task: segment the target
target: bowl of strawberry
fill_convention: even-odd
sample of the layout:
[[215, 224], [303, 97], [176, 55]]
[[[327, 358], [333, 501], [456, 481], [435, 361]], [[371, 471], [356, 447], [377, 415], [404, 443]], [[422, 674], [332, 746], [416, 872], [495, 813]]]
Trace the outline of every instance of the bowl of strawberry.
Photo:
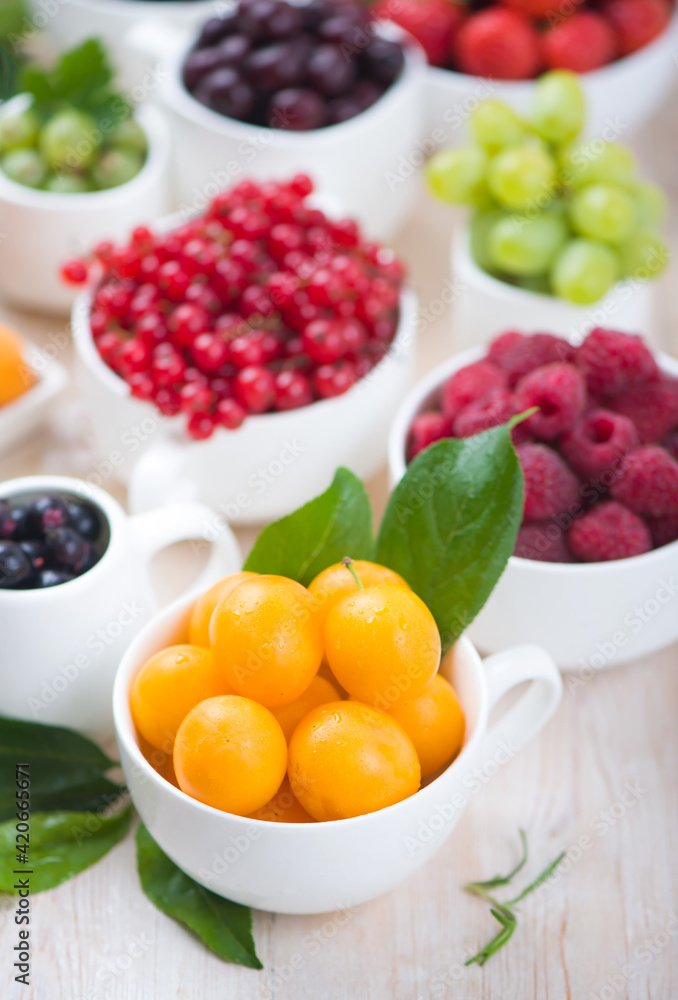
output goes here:
[[493, 651], [506, 642], [537, 641], [545, 646], [562, 669], [589, 672], [637, 659], [678, 641], [678, 619], [673, 602], [678, 592], [678, 359], [652, 352], [639, 336], [596, 327], [579, 345], [547, 333], [524, 335], [513, 330], [497, 336], [488, 348], [469, 350], [440, 365], [414, 388], [400, 409], [391, 430], [389, 453], [391, 480], [396, 483], [418, 453], [442, 437], [468, 438], [533, 411], [513, 427], [512, 437], [523, 472], [525, 496], [523, 520], [508, 567], [487, 604], [469, 630], [474, 641], [484, 650]]
[[101, 458], [92, 474], [98, 486], [110, 476], [130, 483], [130, 505], [137, 510], [155, 506], [171, 495], [207, 498], [230, 521], [253, 523], [287, 514], [328, 484], [338, 463], [364, 477], [374, 474], [385, 459], [389, 424], [412, 378], [416, 308], [412, 294], [403, 287], [403, 267], [390, 250], [365, 240], [354, 221], [329, 218], [306, 201], [313, 185], [304, 174], [284, 183], [244, 181], [215, 197], [206, 212], [181, 225], [172, 219], [152, 230], [137, 228], [126, 245], [101, 244], [88, 263], [91, 284], [74, 305], [73, 328], [81, 375]]
[[400, 0], [397, 5], [387, 0], [378, 0], [372, 10], [379, 17], [393, 20], [415, 37], [425, 51], [430, 65], [427, 75], [427, 123], [437, 144], [463, 141], [464, 124], [480, 100], [492, 96], [508, 103], [522, 113], [530, 101], [531, 79], [550, 69], [568, 69], [580, 74], [590, 109], [588, 135], [613, 139], [643, 124], [666, 98], [676, 74], [676, 64], [672, 56], [678, 36], [678, 21], [671, 0], [593, 0], [564, 5], [556, 0], [502, 0], [484, 3], [449, 0]]
[[357, 219], [372, 238], [387, 239], [404, 223], [417, 192], [414, 175], [389, 186], [385, 176], [412, 150], [421, 131], [424, 57], [420, 47], [394, 24], [376, 24], [355, 0], [311, 0], [293, 5], [283, 0], [242, 0], [226, 13], [206, 21], [198, 35], [165, 54], [161, 96], [171, 116], [175, 138], [175, 169], [178, 198], [189, 209], [202, 208], [217, 189], [245, 176], [262, 179], [304, 171], [312, 177], [320, 193]]

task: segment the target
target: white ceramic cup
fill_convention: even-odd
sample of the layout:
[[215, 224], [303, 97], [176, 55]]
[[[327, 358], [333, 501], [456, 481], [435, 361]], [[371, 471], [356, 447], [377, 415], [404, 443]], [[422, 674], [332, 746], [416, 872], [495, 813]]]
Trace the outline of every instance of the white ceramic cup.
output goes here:
[[[67, 259], [90, 253], [96, 243], [104, 239], [121, 240], [135, 226], [168, 212], [168, 180], [170, 143], [168, 126], [161, 113], [154, 107], [142, 106], [134, 114], [146, 134], [149, 146], [146, 160], [141, 170], [131, 181], [109, 190], [76, 194], [65, 194], [33, 189], [12, 181], [0, 170], [0, 285], [0, 296], [13, 306], [51, 314], [67, 314], [78, 292], [60, 280], [59, 269]], [[0, 120], [21, 111], [31, 104], [28, 95], [19, 95], [0, 107]]]
[[541, 294], [517, 287], [492, 277], [477, 265], [471, 254], [468, 226], [463, 226], [453, 234], [451, 261], [454, 297], [452, 320], [456, 346], [464, 348], [487, 343], [501, 330], [512, 329], [531, 331], [544, 330], [579, 341], [595, 326], [606, 326], [629, 332], [641, 331], [652, 341], [654, 286], [653, 280], [627, 279], [616, 284], [604, 297], [588, 306], [578, 306], [554, 295]]
[[[158, 606], [149, 575], [149, 561], [160, 550], [176, 542], [201, 537], [204, 520], [212, 512], [197, 504], [177, 504], [131, 518], [109, 494], [80, 480], [54, 476], [33, 476], [7, 481], [0, 485], [0, 499], [52, 492], [93, 503], [99, 510], [109, 535], [106, 550], [96, 565], [77, 579], [50, 588], [31, 590], [0, 590], [1, 641], [0, 646], [0, 714], [49, 724], [68, 726], [103, 742], [113, 733], [111, 695], [115, 671], [125, 648], [156, 612]], [[200, 592], [225, 575], [240, 568], [241, 557], [236, 540], [226, 526], [219, 532], [206, 568], [190, 590]]]
[[382, 23], [377, 30], [381, 36], [405, 42], [405, 66], [400, 77], [374, 105], [356, 117], [336, 125], [305, 132], [267, 128], [228, 118], [202, 105], [187, 90], [182, 81], [182, 66], [194, 40], [173, 32], [161, 33], [142, 24], [130, 34], [130, 45], [159, 57], [163, 81], [158, 94], [170, 114], [174, 141], [173, 158], [176, 197], [185, 216], [204, 208], [218, 191], [243, 178], [277, 181], [301, 172], [311, 175], [319, 195], [337, 204], [341, 212], [356, 219], [372, 239], [389, 240], [405, 222], [416, 200], [418, 170], [425, 156], [418, 142], [424, 130], [423, 86], [425, 59], [420, 47], [392, 23]]
[[228, 431], [218, 428], [208, 441], [191, 441], [185, 430], [185, 417], [161, 418], [152, 405], [131, 398], [128, 385], [101, 360], [91, 337], [88, 295], [82, 296], [74, 306], [72, 328], [78, 359], [80, 384], [86, 399], [102, 462], [110, 463], [110, 472], [129, 483], [129, 502], [131, 511], [147, 510], [171, 499], [199, 499], [218, 510], [221, 518], [239, 524], [259, 523], [286, 515], [327, 488], [338, 465], [345, 465], [364, 479], [376, 473], [385, 460], [389, 425], [413, 378], [417, 307], [412, 292], [402, 294], [400, 323], [388, 354], [369, 374], [343, 395], [294, 410], [248, 417], [238, 430]]
[[[445, 659], [441, 670], [456, 689], [467, 721], [463, 751], [443, 773], [412, 797], [377, 812], [346, 820], [309, 824], [283, 824], [243, 818], [211, 808], [191, 798], [160, 777], [140, 752], [129, 708], [129, 689], [135, 674], [154, 652], [184, 639], [192, 601], [183, 597], [156, 617], [131, 644], [120, 666], [114, 688], [114, 714], [121, 762], [134, 804], [152, 836], [173, 861], [196, 881], [222, 896], [263, 910], [299, 914], [320, 913], [359, 905], [394, 888], [434, 855], [451, 832], [469, 799], [542, 728], [559, 704], [562, 687], [557, 669], [544, 651], [532, 645], [511, 649], [482, 663], [469, 639], [462, 637]], [[516, 704], [488, 729], [488, 713], [506, 692], [526, 681], [531, 682]], [[482, 780], [472, 771], [481, 768]]]
[[[627, 137], [649, 119], [668, 96], [678, 69], [675, 53], [678, 36], [678, 14], [663, 33], [647, 46], [606, 66], [579, 76], [587, 101], [587, 117], [584, 135], [611, 141], [626, 142]], [[428, 132], [436, 145], [456, 145], [468, 142], [468, 118], [479, 104], [489, 98], [501, 100], [522, 114], [529, 111], [534, 91], [535, 81], [504, 81], [472, 76], [434, 67], [427, 67], [425, 88]]]
[[[492, 653], [516, 643], [534, 642], [545, 649], [562, 670], [579, 673], [585, 680], [598, 670], [620, 665], [649, 655], [678, 641], [678, 541], [639, 556], [610, 562], [567, 564], [546, 562], [511, 556], [504, 572], [485, 605], [467, 632], [480, 651]], [[455, 371], [484, 357], [486, 349], [476, 348], [455, 355], [422, 378], [402, 403], [391, 429], [389, 444], [390, 485], [394, 486], [406, 472], [406, 446], [408, 431], [415, 416], [431, 407], [443, 383]], [[678, 378], [678, 360], [661, 353], [655, 355], [662, 370]]]

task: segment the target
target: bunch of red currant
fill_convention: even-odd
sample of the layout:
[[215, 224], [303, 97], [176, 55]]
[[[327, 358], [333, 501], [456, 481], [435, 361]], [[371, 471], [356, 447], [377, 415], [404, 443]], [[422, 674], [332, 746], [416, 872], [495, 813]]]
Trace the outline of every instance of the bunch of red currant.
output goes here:
[[[186, 414], [188, 434], [197, 439], [208, 438], [217, 426], [235, 429], [247, 415], [292, 409], [344, 393], [375, 366], [386, 353], [397, 329], [403, 268], [391, 251], [365, 240], [352, 220], [331, 221], [323, 212], [304, 204], [313, 187], [309, 178], [300, 174], [287, 183], [243, 182], [217, 195], [203, 215], [165, 234], [155, 234], [143, 226], [136, 229], [126, 247], [100, 243], [93, 256], [101, 275], [92, 298], [91, 330], [101, 358], [129, 384], [133, 397], [154, 402], [164, 415]], [[75, 260], [64, 266], [64, 277], [74, 283], [88, 279], [89, 267]]]

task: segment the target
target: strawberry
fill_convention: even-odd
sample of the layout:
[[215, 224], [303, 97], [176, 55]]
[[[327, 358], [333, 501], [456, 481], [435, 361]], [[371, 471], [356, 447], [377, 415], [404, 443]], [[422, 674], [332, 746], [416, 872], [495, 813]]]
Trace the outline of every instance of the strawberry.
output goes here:
[[603, 11], [617, 33], [620, 55], [627, 55], [645, 46], [662, 33], [670, 21], [672, 8], [668, 0], [608, 0], [603, 5]]
[[545, 65], [552, 69], [564, 69], [579, 73], [589, 72], [607, 64], [615, 58], [617, 50], [616, 34], [608, 19], [593, 11], [584, 10], [574, 14], [570, 17], [546, 31], [542, 38], [542, 52]]
[[465, 15], [463, 6], [448, 0], [399, 0], [398, 4], [390, 0], [380, 0], [372, 9], [374, 17], [395, 22], [414, 37], [425, 51], [430, 65], [443, 66], [449, 62], [449, 54], [454, 36]]
[[461, 27], [453, 43], [453, 53], [456, 59], [456, 64], [461, 71], [472, 75], [502, 79], [523, 79], [533, 77], [540, 70], [541, 60], [538, 35], [530, 20], [512, 10], [498, 7], [486, 9], [469, 17]]

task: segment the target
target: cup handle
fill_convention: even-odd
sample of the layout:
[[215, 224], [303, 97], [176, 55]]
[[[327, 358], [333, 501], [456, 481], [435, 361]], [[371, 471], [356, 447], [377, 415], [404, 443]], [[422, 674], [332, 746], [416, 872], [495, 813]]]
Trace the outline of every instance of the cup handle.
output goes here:
[[183, 502], [197, 500], [198, 486], [182, 473], [188, 457], [188, 449], [186, 443], [170, 438], [157, 440], [139, 459], [131, 474], [128, 490], [128, 509], [134, 515], [162, 507], [169, 502]]
[[130, 526], [141, 554], [148, 561], [160, 550], [179, 541], [198, 540], [201, 545], [211, 544], [212, 550], [205, 569], [191, 586], [191, 590], [205, 590], [224, 576], [240, 570], [242, 565], [242, 555], [237, 541], [229, 526], [209, 507], [195, 502], [176, 502], [134, 515], [130, 519]]
[[504, 694], [525, 681], [531, 681], [530, 686], [514, 705], [505, 712], [492, 726], [485, 735], [480, 752], [484, 760], [492, 758], [500, 751], [515, 753], [528, 743], [542, 728], [554, 713], [561, 699], [563, 687], [561, 676], [555, 663], [548, 653], [538, 645], [526, 644], [487, 657], [483, 662], [488, 692], [489, 711], [493, 708]]

